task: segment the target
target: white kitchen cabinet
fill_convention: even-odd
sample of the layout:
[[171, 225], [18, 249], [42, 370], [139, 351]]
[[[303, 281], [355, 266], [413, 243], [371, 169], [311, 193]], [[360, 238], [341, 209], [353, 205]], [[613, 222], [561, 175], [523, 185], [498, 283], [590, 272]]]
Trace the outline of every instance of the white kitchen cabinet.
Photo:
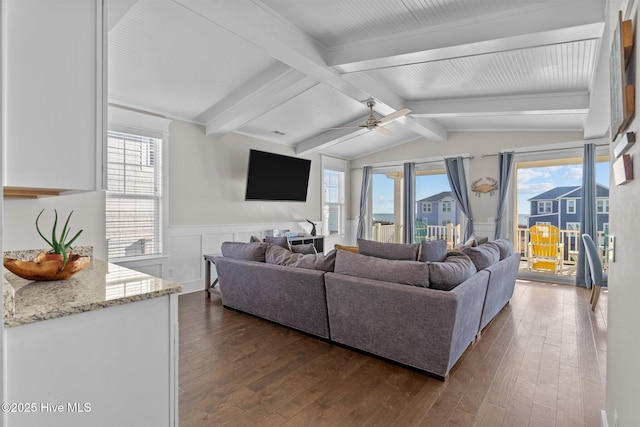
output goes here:
[[4, 43], [6, 63], [6, 148], [4, 160], [4, 186], [72, 190], [91, 190], [100, 189], [97, 165], [101, 163], [104, 103], [103, 84], [103, 5], [101, 0], [6, 0], [6, 29]]
[[94, 259], [88, 267], [65, 281], [33, 282], [19, 278], [11, 273], [5, 273], [15, 296], [13, 309], [5, 314], [5, 373], [6, 389], [4, 397], [3, 414], [5, 426], [92, 427], [130, 426], [143, 427], [176, 427], [178, 423], [178, 296], [181, 286], [148, 275]]

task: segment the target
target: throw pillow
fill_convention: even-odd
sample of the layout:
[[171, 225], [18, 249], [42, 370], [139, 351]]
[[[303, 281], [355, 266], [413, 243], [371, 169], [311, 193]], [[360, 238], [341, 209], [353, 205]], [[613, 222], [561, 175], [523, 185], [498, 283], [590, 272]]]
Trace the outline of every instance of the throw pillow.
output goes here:
[[223, 242], [221, 246], [221, 251], [223, 256], [232, 258], [252, 261], [265, 262], [265, 254], [268, 244], [260, 242], [247, 243], [241, 242]]
[[335, 251], [331, 251], [325, 255], [323, 254], [309, 254], [295, 253], [275, 245], [269, 245], [266, 251], [266, 262], [272, 264], [315, 270], [331, 272], [334, 270], [335, 260], [336, 256]]
[[335, 273], [384, 281], [422, 287], [429, 287], [429, 267], [427, 263], [415, 261], [401, 260], [391, 260], [339, 250], [336, 255], [335, 269]]
[[489, 238], [487, 237], [477, 237], [476, 241], [477, 245], [480, 245], [488, 242], [489, 240]]
[[447, 256], [447, 246], [446, 241], [442, 240], [431, 240], [421, 242], [420, 247], [420, 255], [419, 260], [423, 262], [440, 262], [444, 261]]
[[500, 260], [502, 260], [510, 256], [514, 253], [514, 247], [512, 242], [506, 239], [498, 239], [492, 242], [496, 245], [497, 245], [500, 251]]
[[286, 249], [290, 249], [290, 246], [288, 240], [286, 236], [278, 237], [276, 237], [269, 236], [265, 237], [265, 243], [271, 243]]
[[250, 243], [261, 242], [263, 242], [263, 240], [258, 237], [254, 235], [253, 234], [250, 238]]
[[348, 246], [337, 244], [335, 244], [334, 247], [335, 250], [343, 250], [348, 251], [354, 253], [359, 253], [359, 248], [356, 246]]
[[386, 243], [362, 239], [357, 239], [359, 251], [360, 254], [391, 260], [403, 260], [416, 261], [418, 258], [419, 244]]
[[291, 252], [305, 254], [317, 254], [317, 251], [313, 243], [308, 243], [310, 244], [291, 245], [290, 250]]
[[486, 268], [496, 263], [500, 260], [500, 251], [497, 245], [493, 244], [493, 241], [479, 246], [469, 248], [465, 248], [461, 251], [468, 255], [473, 262], [478, 271]]
[[429, 272], [430, 288], [446, 291], [450, 291], [458, 285], [466, 280], [476, 274], [477, 270], [471, 259], [466, 254], [459, 252], [449, 252], [443, 262], [429, 262]]

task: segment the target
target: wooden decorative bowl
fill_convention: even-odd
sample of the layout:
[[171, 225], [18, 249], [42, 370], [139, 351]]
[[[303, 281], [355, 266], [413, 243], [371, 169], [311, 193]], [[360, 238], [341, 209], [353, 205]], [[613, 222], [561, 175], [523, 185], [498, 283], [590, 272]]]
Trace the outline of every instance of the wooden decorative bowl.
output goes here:
[[39, 281], [43, 281], [62, 280], [70, 278], [71, 276], [85, 268], [90, 263], [91, 257], [74, 254], [69, 254], [66, 266], [62, 270], [63, 260], [47, 260], [45, 252], [41, 252], [33, 261], [23, 261], [10, 258], [4, 258], [4, 266], [10, 271], [20, 277], [28, 280]]

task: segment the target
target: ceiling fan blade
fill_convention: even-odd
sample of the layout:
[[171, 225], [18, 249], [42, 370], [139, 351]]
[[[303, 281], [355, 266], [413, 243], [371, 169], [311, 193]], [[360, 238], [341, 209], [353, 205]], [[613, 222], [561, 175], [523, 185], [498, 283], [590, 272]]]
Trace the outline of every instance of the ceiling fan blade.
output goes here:
[[360, 128], [367, 127], [364, 125], [353, 125], [355, 126], [350, 126], [334, 127], [322, 128], [322, 130], [328, 130], [343, 129]]
[[379, 133], [384, 136], [388, 136], [391, 135], [391, 132], [387, 129], [383, 127], [377, 126], [373, 129]]
[[396, 111], [388, 115], [384, 116], [377, 121], [378, 124], [383, 124], [392, 121], [405, 115], [411, 112], [411, 110], [407, 108], [403, 108], [401, 109]]

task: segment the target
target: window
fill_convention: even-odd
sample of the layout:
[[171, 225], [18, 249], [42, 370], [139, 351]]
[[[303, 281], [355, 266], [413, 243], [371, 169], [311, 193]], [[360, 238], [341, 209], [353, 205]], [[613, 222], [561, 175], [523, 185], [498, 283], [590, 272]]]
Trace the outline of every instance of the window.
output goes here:
[[345, 186], [344, 181], [345, 172], [329, 169], [323, 169], [323, 208], [324, 216], [323, 221], [325, 225], [325, 235], [334, 235], [343, 234], [344, 212], [344, 190]]
[[106, 231], [108, 242], [108, 259], [129, 259], [137, 257], [162, 254], [162, 199], [163, 195], [162, 180], [162, 138], [158, 138], [114, 131], [109, 131], [107, 141], [107, 188], [106, 211]]
[[574, 199], [568, 199], [566, 205], [566, 213], [571, 214], [575, 214], [576, 212], [576, 200]]
[[539, 201], [538, 204], [538, 212], [539, 214], [544, 213], [552, 213], [552, 201]]
[[566, 230], [571, 231], [580, 231], [580, 223], [578, 222], [567, 222], [566, 225]]
[[432, 211], [432, 206], [431, 202], [424, 202], [422, 206], [422, 212], [425, 213], [431, 213]]
[[598, 201], [597, 199], [597, 204], [596, 209], [597, 207], [597, 213], [609, 213], [609, 200], [607, 199], [599, 199]]
[[451, 212], [452, 210], [452, 202], [450, 201], [443, 201], [442, 204], [442, 212]]

